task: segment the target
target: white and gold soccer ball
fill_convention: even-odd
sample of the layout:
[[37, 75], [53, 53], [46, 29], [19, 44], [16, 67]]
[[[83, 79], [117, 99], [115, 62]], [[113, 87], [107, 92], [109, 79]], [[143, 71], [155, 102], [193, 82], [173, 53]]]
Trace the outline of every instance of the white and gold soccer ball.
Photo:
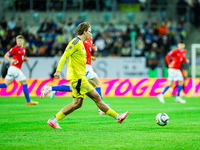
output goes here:
[[157, 113], [156, 120], [157, 124], [161, 126], [164, 126], [168, 124], [169, 120], [169, 116], [165, 113], [159, 113], [158, 115]]

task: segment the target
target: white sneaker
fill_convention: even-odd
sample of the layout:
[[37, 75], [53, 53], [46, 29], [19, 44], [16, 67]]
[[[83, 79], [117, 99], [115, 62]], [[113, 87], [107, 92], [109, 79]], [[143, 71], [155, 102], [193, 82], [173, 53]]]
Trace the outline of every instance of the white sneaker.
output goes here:
[[45, 85], [44, 88], [41, 93], [40, 98], [43, 98], [47, 93], [51, 91], [51, 86]]
[[175, 100], [176, 102], [185, 103], [186, 103], [186, 101], [182, 99], [182, 98], [177, 96]]
[[159, 101], [159, 102], [164, 103], [165, 103], [163, 94], [159, 94], [158, 96], [157, 94], [157, 97]]
[[52, 91], [50, 97], [52, 99], [53, 99], [55, 95], [57, 92], [58, 91]]

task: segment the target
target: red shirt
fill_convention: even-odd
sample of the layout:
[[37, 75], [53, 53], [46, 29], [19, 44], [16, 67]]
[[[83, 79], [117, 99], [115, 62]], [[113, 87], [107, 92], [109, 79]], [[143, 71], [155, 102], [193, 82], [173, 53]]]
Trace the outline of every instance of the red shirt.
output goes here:
[[24, 45], [23, 47], [19, 47], [17, 44], [16, 46], [12, 47], [8, 53], [13, 57], [13, 59], [17, 60], [17, 62], [11, 65], [16, 67], [20, 69], [21, 69], [23, 61], [24, 56], [25, 54], [25, 50], [26, 52]]
[[87, 60], [86, 64], [91, 65], [91, 57], [94, 53], [94, 51], [92, 49], [93, 45], [93, 41], [92, 38], [88, 38], [90, 39], [84, 41], [83, 43], [87, 54]]
[[[182, 63], [185, 62], [186, 62], [186, 57], [185, 59], [186, 53], [187, 53], [185, 49], [181, 50], [180, 51], [177, 47], [177, 49], [171, 50], [166, 56], [166, 58], [165, 56], [168, 65], [171, 64], [174, 66], [172, 68], [176, 69], [180, 69]], [[172, 57], [172, 61], [170, 63], [170, 57]]]

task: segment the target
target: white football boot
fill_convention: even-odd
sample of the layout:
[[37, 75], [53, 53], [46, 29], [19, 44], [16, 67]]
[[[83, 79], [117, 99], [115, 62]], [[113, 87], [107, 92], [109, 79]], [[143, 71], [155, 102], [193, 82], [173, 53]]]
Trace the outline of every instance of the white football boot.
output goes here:
[[158, 96], [157, 94], [157, 97], [160, 103], [165, 103], [163, 94], [159, 94]]
[[52, 87], [47, 85], [45, 85], [44, 88], [41, 93], [40, 98], [43, 98], [47, 93], [51, 91]]
[[176, 102], [185, 103], [187, 102], [184, 100], [179, 96], [177, 96], [175, 100]]

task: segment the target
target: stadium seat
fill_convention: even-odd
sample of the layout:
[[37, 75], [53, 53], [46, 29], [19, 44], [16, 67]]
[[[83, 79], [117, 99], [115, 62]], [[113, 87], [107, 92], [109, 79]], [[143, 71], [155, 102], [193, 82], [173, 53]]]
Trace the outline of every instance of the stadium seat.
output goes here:
[[81, 17], [82, 21], [85, 21], [87, 18], [87, 12], [80, 12], [79, 16]]
[[133, 21], [134, 17], [134, 13], [132, 12], [127, 12], [127, 17], [128, 21]]
[[57, 20], [60, 22], [64, 17], [64, 16], [63, 12], [58, 12], [56, 15]]
[[110, 17], [111, 17], [111, 13], [109, 12], [104, 12], [103, 15], [103, 17], [105, 21], [109, 21]]
[[37, 12], [36, 12], [32, 14], [32, 19], [33, 17], [34, 22], [38, 22], [40, 18], [40, 14]]

